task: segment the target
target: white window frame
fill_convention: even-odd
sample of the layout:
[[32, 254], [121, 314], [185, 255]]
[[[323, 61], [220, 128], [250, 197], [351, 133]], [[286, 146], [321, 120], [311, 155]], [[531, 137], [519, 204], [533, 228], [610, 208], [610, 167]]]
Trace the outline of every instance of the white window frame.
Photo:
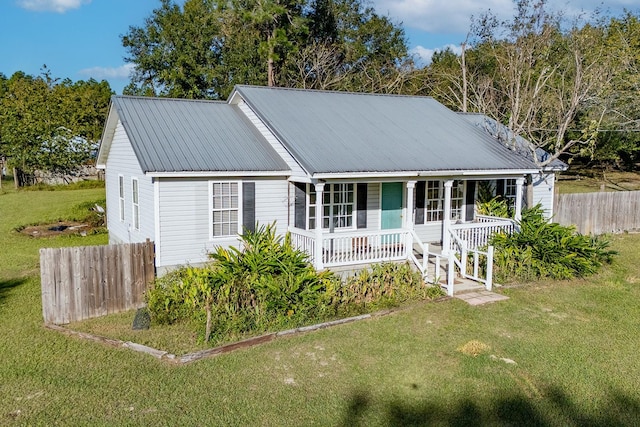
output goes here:
[[[326, 183], [324, 187], [323, 196], [323, 205], [322, 228], [325, 230], [352, 230], [357, 228], [357, 213], [356, 209], [357, 201], [357, 185], [353, 182], [342, 182], [338, 183]], [[306, 198], [306, 216], [307, 220], [306, 224], [307, 230], [311, 230], [315, 229], [318, 209], [317, 196], [314, 184], [307, 184]], [[342, 218], [342, 223], [351, 221], [350, 225], [342, 225], [336, 222], [336, 214], [338, 215], [337, 219]], [[351, 205], [351, 214], [346, 214], [343, 210], [348, 210]], [[352, 197], [351, 203], [348, 200], [350, 193]], [[336, 197], [342, 200], [336, 203]], [[347, 201], [342, 201], [345, 197]], [[333, 227], [330, 226], [333, 222]]]
[[140, 219], [139, 196], [139, 192], [140, 188], [138, 179], [135, 177], [131, 177], [131, 185], [132, 193], [131, 197], [132, 203], [132, 221], [134, 230], [139, 231], [140, 229]]
[[[444, 184], [442, 180], [428, 180], [425, 184], [425, 198], [424, 203], [426, 204], [422, 207], [424, 210], [424, 223], [442, 221], [444, 210]], [[429, 197], [434, 195], [437, 197]]]
[[119, 204], [119, 218], [120, 222], [124, 222], [125, 220], [125, 190], [124, 175], [120, 174], [118, 177]]
[[[425, 185], [424, 206], [417, 206], [417, 199], [414, 203], [416, 209], [422, 209], [424, 213], [424, 222], [418, 225], [440, 222], [444, 217], [444, 180], [426, 180]], [[451, 193], [451, 221], [463, 220], [465, 211], [465, 181], [461, 180], [455, 180], [452, 186]]]
[[506, 201], [509, 209], [515, 209], [517, 193], [517, 179], [513, 178], [507, 178], [504, 182], [504, 198]]
[[[210, 181], [208, 186], [209, 190], [209, 236], [210, 240], [234, 237], [242, 233], [242, 220], [243, 216], [242, 209], [242, 181], [216, 180], [218, 181]], [[214, 235], [215, 227], [214, 220], [215, 212], [229, 212], [229, 219], [225, 221], [224, 219], [218, 223], [224, 227], [225, 224], [231, 226], [234, 222], [238, 223], [235, 229], [229, 228], [229, 234], [224, 234]], [[228, 194], [230, 207], [214, 207], [214, 197], [220, 197], [223, 205], [222, 197], [228, 196], [224, 192], [224, 186], [229, 186], [229, 192]], [[215, 196], [214, 189], [219, 183], [223, 190], [222, 194]], [[234, 196], [231, 191], [234, 184], [237, 190], [235, 197], [236, 203], [236, 207], [232, 207]], [[232, 221], [231, 212], [237, 212], [236, 220]]]
[[464, 220], [465, 208], [464, 210], [465, 202], [465, 181], [461, 180], [454, 180], [451, 190], [451, 220], [455, 221], [460, 220]]

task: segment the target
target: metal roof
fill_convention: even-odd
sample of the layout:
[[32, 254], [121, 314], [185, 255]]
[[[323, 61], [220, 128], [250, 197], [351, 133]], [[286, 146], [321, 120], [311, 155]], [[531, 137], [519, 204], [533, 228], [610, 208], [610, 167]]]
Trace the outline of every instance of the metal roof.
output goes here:
[[[479, 113], [457, 113], [461, 116], [489, 134], [497, 140], [506, 145], [511, 133], [506, 126], [483, 114]], [[517, 134], [513, 140], [515, 143], [511, 149], [520, 155], [534, 162], [535, 162], [532, 151], [535, 148], [536, 156], [541, 163], [550, 157], [550, 154], [541, 148], [533, 146], [531, 142]], [[558, 159], [555, 159], [541, 169], [548, 170], [565, 170], [569, 167], [566, 163]]]
[[384, 95], [245, 86], [236, 86], [237, 92], [310, 174], [323, 173], [480, 170], [527, 170], [538, 169], [532, 161], [513, 152], [485, 132], [430, 97]]
[[238, 171], [289, 171], [288, 167], [284, 161], [254, 127], [237, 107], [224, 102], [162, 98], [120, 96], [113, 96], [112, 102], [131, 142], [133, 149], [144, 172], [209, 172]]

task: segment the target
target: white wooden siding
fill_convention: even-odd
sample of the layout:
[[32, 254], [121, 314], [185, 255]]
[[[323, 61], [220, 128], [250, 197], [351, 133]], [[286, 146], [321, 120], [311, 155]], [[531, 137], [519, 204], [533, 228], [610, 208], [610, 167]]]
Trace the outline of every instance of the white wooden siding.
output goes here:
[[[160, 236], [157, 254], [156, 265], [164, 269], [181, 265], [202, 263], [208, 261], [208, 254], [218, 246], [226, 247], [239, 245], [239, 238], [233, 237], [211, 239], [209, 223], [211, 219], [209, 208], [209, 185], [212, 180], [221, 181], [217, 178], [188, 179], [168, 178], [159, 180], [159, 230]], [[287, 229], [287, 187], [288, 183], [285, 178], [274, 179], [250, 179], [246, 182], [255, 182], [255, 220], [261, 224], [267, 224], [276, 221], [276, 232], [283, 235]]]
[[308, 182], [307, 174], [303, 170], [297, 162], [280, 142], [251, 109], [245, 102], [240, 102], [238, 106], [256, 128], [271, 145], [277, 153], [287, 164], [291, 171], [291, 179], [295, 181]]
[[435, 221], [433, 222], [428, 222], [424, 224], [415, 225], [414, 228], [421, 241], [424, 243], [436, 243], [441, 241], [442, 237], [442, 221]]
[[377, 182], [372, 183], [368, 183], [367, 188], [367, 230], [380, 230], [380, 192], [381, 184]]
[[265, 180], [255, 180], [255, 220], [261, 224], [270, 224], [276, 221], [276, 232], [281, 235], [286, 234], [288, 227], [288, 214], [287, 212], [289, 203], [288, 194], [289, 182], [284, 179], [265, 179]]
[[545, 212], [547, 218], [551, 218], [553, 215], [554, 189], [555, 183], [555, 173], [541, 173], [539, 174], [533, 175], [533, 205], [540, 203]]
[[[106, 163], [105, 177], [107, 208], [107, 220], [109, 231], [109, 243], [117, 243], [142, 242], [147, 239], [154, 240], [155, 234], [153, 185], [151, 178], [144, 175], [141, 169], [122, 124], [118, 122]], [[132, 195], [131, 182], [132, 178], [138, 178], [139, 193], [140, 229], [134, 230], [132, 211]], [[124, 177], [125, 222], [120, 221], [119, 200], [119, 187], [118, 178], [119, 174]]]

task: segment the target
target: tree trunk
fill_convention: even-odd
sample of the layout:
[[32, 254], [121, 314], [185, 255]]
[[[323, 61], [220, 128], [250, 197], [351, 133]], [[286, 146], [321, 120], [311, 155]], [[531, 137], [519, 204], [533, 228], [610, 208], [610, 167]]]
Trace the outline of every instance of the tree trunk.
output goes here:
[[206, 323], [205, 342], [209, 342], [211, 331], [211, 326], [212, 316], [211, 309], [211, 305], [209, 302], [206, 307], [206, 312], [207, 314]]

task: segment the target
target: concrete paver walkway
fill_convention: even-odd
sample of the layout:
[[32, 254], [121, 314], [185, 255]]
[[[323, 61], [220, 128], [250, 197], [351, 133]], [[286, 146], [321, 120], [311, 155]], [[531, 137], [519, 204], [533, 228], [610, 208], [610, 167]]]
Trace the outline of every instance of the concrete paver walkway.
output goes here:
[[509, 299], [509, 297], [489, 291], [485, 290], [480, 290], [478, 291], [461, 293], [453, 296], [466, 302], [471, 305], [479, 305], [487, 303], [495, 302]]

